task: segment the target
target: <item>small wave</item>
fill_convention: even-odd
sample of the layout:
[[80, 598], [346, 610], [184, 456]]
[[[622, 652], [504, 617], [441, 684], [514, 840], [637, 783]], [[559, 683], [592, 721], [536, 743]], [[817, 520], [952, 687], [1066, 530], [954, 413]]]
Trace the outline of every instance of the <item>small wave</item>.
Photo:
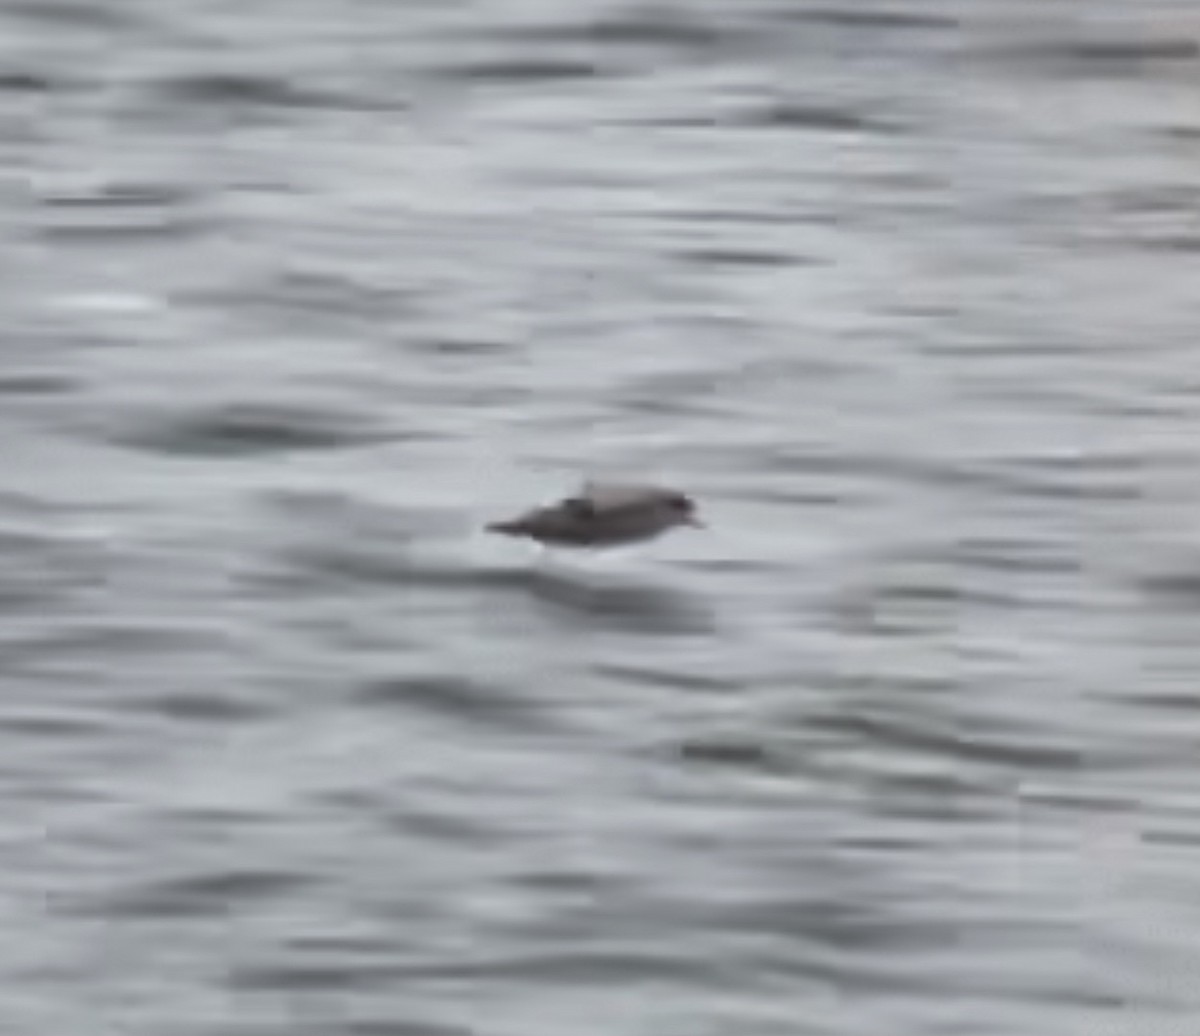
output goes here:
[[40, 234], [57, 239], [95, 239], [107, 241], [117, 237], [166, 235], [181, 236], [209, 229], [215, 225], [210, 216], [192, 207], [193, 193], [180, 185], [161, 183], [114, 182], [76, 190], [45, 193], [40, 198]]
[[390, 987], [405, 977], [407, 970], [402, 964], [386, 964], [350, 959], [351, 960], [309, 961], [300, 960], [276, 964], [244, 965], [234, 967], [226, 979], [233, 989], [251, 991], [313, 991], [340, 992]]
[[80, 384], [79, 380], [66, 375], [47, 372], [28, 372], [0, 375], [0, 395], [11, 396], [38, 396], [67, 394], [77, 389]]
[[263, 705], [215, 692], [191, 692], [159, 695], [143, 698], [122, 701], [122, 706], [156, 714], [171, 720], [193, 723], [226, 724], [261, 718], [267, 713]]
[[697, 17], [680, 9], [672, 9], [660, 6], [649, 6], [638, 9], [631, 9], [584, 21], [522, 26], [514, 35], [547, 43], [560, 45], [585, 44], [608, 46], [668, 48], [687, 51], [710, 50], [741, 35], [732, 29]]
[[1183, 36], [1141, 39], [1097, 39], [1038, 41], [998, 48], [992, 53], [999, 58], [1037, 67], [1050, 73], [1083, 78], [1139, 77], [1153, 72], [1195, 64], [1200, 57], [1200, 41]]
[[804, 262], [788, 255], [763, 249], [708, 247], [681, 250], [674, 253], [677, 257], [699, 265], [709, 266], [776, 267], [799, 265]]
[[466, 678], [448, 675], [389, 677], [369, 681], [362, 685], [355, 694], [356, 701], [365, 706], [404, 709], [415, 708], [477, 723], [521, 730], [527, 730], [540, 724], [543, 718], [528, 702], [517, 699], [510, 692], [495, 686], [484, 685]]
[[142, 21], [141, 14], [133, 12], [132, 5], [105, 4], [72, 0], [11, 0], [5, 6], [5, 13], [32, 21], [44, 22], [56, 28], [67, 27], [102, 29], [117, 29], [130, 28]]
[[1165, 599], [1176, 605], [1186, 605], [1191, 608], [1200, 607], [1200, 567], [1193, 562], [1184, 561], [1174, 570], [1163, 570], [1145, 575], [1139, 581], [1142, 590], [1152, 596]]
[[710, 735], [703, 737], [690, 738], [670, 747], [673, 755], [684, 762], [703, 765], [725, 767], [762, 773], [788, 773], [794, 770], [768, 745], [758, 738], [747, 737]]
[[685, 594], [660, 586], [593, 582], [572, 576], [537, 572], [527, 586], [535, 599], [554, 606], [555, 610], [566, 617], [592, 625], [599, 624], [625, 632], [653, 635], [690, 635], [713, 632], [716, 628], [714, 615], [702, 603]]
[[[882, 745], [925, 751], [934, 756], [948, 756], [965, 760], [1028, 769], [1036, 768], [1051, 771], [1079, 769], [1084, 763], [1085, 755], [1080, 749], [1063, 745], [1040, 743], [1027, 732], [1001, 741], [992, 723], [987, 731], [955, 729], [945, 724], [935, 725], [924, 719], [920, 722], [897, 715], [872, 715], [842, 712], [824, 715], [812, 714], [805, 719], [806, 726], [823, 732], [840, 734]], [[959, 791], [970, 790], [964, 785]]]
[[184, 876], [146, 884], [76, 904], [67, 911], [99, 916], [112, 916], [126, 918], [156, 918], [218, 917], [229, 915], [254, 903], [272, 900], [314, 882], [312, 877], [288, 871], [268, 870], [230, 870]]
[[780, 14], [792, 21], [851, 29], [877, 29], [895, 31], [939, 31], [955, 29], [960, 26], [959, 20], [948, 15], [914, 12], [877, 8], [872, 10], [856, 9], [848, 7], [798, 7], [781, 10]]
[[374, 961], [288, 960], [273, 964], [245, 965], [234, 969], [228, 979], [236, 989], [255, 990], [322, 989], [345, 990], [391, 987], [406, 980], [466, 980], [506, 982], [523, 979], [545, 982], [570, 982], [608, 987], [615, 982], [650, 984], [667, 980], [711, 981], [719, 965], [685, 953], [661, 953], [631, 948], [596, 948], [570, 952], [469, 958], [460, 960], [428, 960], [382, 964]]
[[382, 439], [380, 433], [352, 415], [294, 405], [259, 403], [232, 403], [195, 412], [169, 415], [144, 421], [142, 425], [113, 436], [120, 443], [155, 452], [185, 456], [232, 456], [303, 450], [324, 450], [350, 447]]
[[347, 1036], [477, 1036], [478, 1031], [459, 1027], [426, 1022], [409, 1022], [393, 1020], [368, 1021], [349, 1022], [344, 1030]]
[[9, 712], [0, 714], [0, 730], [30, 738], [61, 739], [93, 739], [99, 734], [108, 732], [112, 726], [112, 719], [60, 709], [56, 711], [30, 712]]
[[527, 57], [505, 59], [499, 58], [441, 67], [438, 71], [447, 78], [468, 81], [521, 84], [551, 81], [596, 78], [607, 74], [597, 63], [581, 59]]
[[686, 672], [626, 664], [604, 663], [593, 666], [593, 671], [598, 675], [620, 680], [690, 692], [719, 693], [737, 691], [741, 685], [736, 681], [703, 673]]
[[0, 71], [0, 92], [17, 93], [47, 93], [53, 90], [57, 85], [53, 79], [45, 75], [32, 72], [14, 70]]
[[100, 185], [88, 190], [67, 191], [46, 193], [40, 198], [41, 204], [51, 207], [73, 208], [90, 207], [117, 208], [132, 207], [162, 207], [175, 205], [191, 200], [193, 196], [191, 191], [180, 184], [127, 181], [115, 181]]
[[199, 72], [165, 77], [144, 82], [141, 86], [153, 96], [176, 104], [235, 109], [324, 109], [347, 110], [393, 110], [405, 107], [398, 99], [386, 97], [365, 97], [352, 92], [300, 84], [285, 76], [234, 72]]
[[790, 128], [839, 133], [863, 133], [888, 134], [900, 132], [901, 127], [848, 106], [813, 104], [796, 101], [776, 101], [768, 104], [748, 109], [739, 113], [734, 121], [740, 124], [753, 126]]

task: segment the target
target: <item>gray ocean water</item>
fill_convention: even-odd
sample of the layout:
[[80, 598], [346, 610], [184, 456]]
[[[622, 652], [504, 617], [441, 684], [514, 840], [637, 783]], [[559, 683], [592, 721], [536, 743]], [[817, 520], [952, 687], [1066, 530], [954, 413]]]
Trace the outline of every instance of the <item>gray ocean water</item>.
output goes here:
[[[702, 0], [637, 4], [618, 0], [4, 0], [0, 25], [0, 892], [0, 1034], [46, 1036], [1188, 1036], [1200, 1014], [1200, 12], [1194, 0]], [[585, 475], [659, 479], [697, 497], [710, 527], [612, 555], [552, 556], [478, 532], [482, 523], [572, 490]]]

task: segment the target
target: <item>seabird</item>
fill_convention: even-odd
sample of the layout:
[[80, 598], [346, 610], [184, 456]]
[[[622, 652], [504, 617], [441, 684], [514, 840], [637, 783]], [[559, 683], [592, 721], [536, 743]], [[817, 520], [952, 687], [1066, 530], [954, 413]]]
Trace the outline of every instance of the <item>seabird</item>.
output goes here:
[[694, 500], [682, 493], [656, 486], [594, 483], [588, 482], [580, 493], [552, 505], [535, 508], [510, 520], [491, 523], [486, 526], [487, 531], [518, 537], [525, 537], [550, 546], [603, 547], [627, 544], [650, 539], [674, 527], [688, 526], [703, 527], [696, 517]]

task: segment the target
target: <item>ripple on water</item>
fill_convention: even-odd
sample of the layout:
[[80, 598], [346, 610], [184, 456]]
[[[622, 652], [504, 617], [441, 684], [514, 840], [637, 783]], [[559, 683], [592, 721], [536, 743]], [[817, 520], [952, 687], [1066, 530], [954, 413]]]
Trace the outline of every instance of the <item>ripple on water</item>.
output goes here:
[[398, 543], [396, 537], [351, 542], [344, 537], [288, 547], [277, 555], [287, 569], [274, 581], [283, 586], [314, 581], [328, 587], [330, 577], [350, 584], [458, 589], [469, 592], [510, 596], [543, 608], [548, 617], [593, 627], [602, 627], [653, 636], [710, 633], [716, 629], [716, 614], [705, 599], [662, 583], [630, 579], [604, 578], [560, 564], [551, 565], [540, 559], [521, 566], [472, 565], [420, 556], [411, 544]]
[[215, 691], [193, 691], [161, 694], [123, 700], [121, 707], [144, 713], [159, 716], [170, 721], [192, 724], [231, 724], [262, 719], [270, 715], [271, 711], [262, 701]]
[[522, 85], [561, 81], [594, 79], [611, 74], [610, 70], [593, 61], [543, 56], [515, 56], [507, 58], [492, 58], [457, 64], [450, 64], [439, 67], [436, 72], [447, 79], [498, 85]]
[[13, 70], [0, 71], [0, 92], [33, 94], [48, 93], [58, 87], [58, 82], [47, 74], [25, 71]]
[[553, 606], [555, 612], [571, 621], [593, 627], [597, 624], [624, 632], [651, 635], [692, 635], [712, 633], [716, 630], [716, 616], [703, 600], [666, 586], [633, 582], [602, 582], [574, 576], [536, 572], [528, 585], [531, 595], [538, 601]]
[[1013, 728], [1005, 734], [992, 719], [985, 730], [980, 725], [929, 717], [927, 713], [920, 716], [906, 716], [897, 711], [849, 712], [844, 709], [838, 711], [812, 712], [805, 719], [806, 728], [848, 736], [857, 741], [865, 741], [890, 748], [911, 749], [931, 756], [992, 764], [1014, 769], [1038, 769], [1048, 771], [1078, 770], [1086, 763], [1086, 753], [1080, 747], [1050, 742], [1030, 728]]
[[686, 762], [695, 764], [730, 768], [743, 771], [777, 775], [795, 772], [796, 767], [785, 759], [763, 739], [748, 735], [714, 735], [689, 738], [668, 747], [671, 755]]
[[904, 131], [902, 126], [856, 107], [844, 104], [819, 104], [793, 100], [779, 100], [741, 110], [731, 119], [735, 125], [781, 128], [833, 133], [894, 134]]
[[370, 95], [299, 82], [291, 77], [253, 72], [221, 71], [214, 70], [175, 74], [144, 80], [140, 85], [143, 93], [150, 101], [161, 103], [173, 111], [189, 108], [217, 109], [237, 113], [301, 110], [387, 111], [401, 109], [407, 105], [399, 99], [378, 93]]
[[382, 441], [390, 436], [363, 417], [346, 412], [297, 404], [257, 402], [223, 404], [198, 410], [146, 415], [136, 424], [118, 431], [112, 438], [118, 443], [153, 452], [194, 457], [241, 456], [300, 450], [323, 450], [345, 448]]
[[1200, 59], [1200, 41], [1185, 35], [1171, 36], [1145, 36], [1141, 39], [1102, 37], [1083, 39], [1038, 40], [1021, 45], [1000, 47], [994, 52], [1000, 57], [1014, 61], [1017, 65], [1031, 65], [1040, 71], [1076, 78], [1138, 78], [1159, 73], [1165, 70], [1186, 69]]
[[82, 379], [62, 373], [47, 371], [27, 371], [0, 375], [0, 396], [31, 396], [35, 397], [65, 395], [78, 390], [83, 384]]
[[549, 725], [546, 716], [529, 701], [494, 683], [485, 684], [462, 677], [447, 675], [388, 677], [367, 681], [357, 689], [353, 699], [364, 707], [403, 710], [414, 709], [436, 714], [473, 725], [528, 731]]
[[312, 876], [290, 871], [272, 870], [230, 869], [185, 875], [163, 880], [145, 882], [104, 895], [64, 900], [62, 906], [64, 912], [128, 919], [155, 919], [228, 916], [291, 894], [314, 883]]
[[825, 6], [791, 5], [779, 8], [776, 15], [795, 21], [816, 25], [825, 25], [849, 29], [927, 32], [959, 29], [961, 23], [959, 19], [951, 15], [901, 10], [896, 8], [878, 7], [871, 9]]
[[711, 19], [705, 19], [693, 9], [660, 5], [622, 5], [611, 11], [577, 21], [523, 25], [510, 32], [522, 38], [547, 44], [572, 45], [586, 44], [617, 48], [663, 48], [687, 53], [706, 52], [739, 38], [741, 34], [729, 27]]
[[39, 199], [40, 213], [38, 231], [47, 238], [75, 243], [109, 243], [128, 237], [138, 239], [155, 236], [174, 237], [192, 236], [215, 229], [217, 220], [201, 208], [195, 192], [179, 184], [143, 182], [111, 182], [89, 187], [43, 193]]
[[477, 1036], [479, 1030], [472, 1030], [457, 1026], [418, 1022], [407, 1022], [391, 1020], [349, 1022], [346, 1030], [347, 1036]]

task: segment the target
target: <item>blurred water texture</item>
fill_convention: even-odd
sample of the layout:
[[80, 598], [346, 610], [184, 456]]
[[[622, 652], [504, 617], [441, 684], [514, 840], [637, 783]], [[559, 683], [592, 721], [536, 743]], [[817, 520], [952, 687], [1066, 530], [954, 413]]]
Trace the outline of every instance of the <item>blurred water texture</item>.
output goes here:
[[[1002, 1036], [1188, 1033], [1200, 1011], [1200, 693], [1200, 387], [1195, 360], [1200, 311], [1200, 15], [1191, 0], [694, 0], [690, 1], [6, 0], [0, 10], [3, 273], [0, 380], [0, 1031], [28, 1036]], [[481, 523], [608, 473], [664, 480], [700, 498], [709, 526], [615, 558], [546, 558], [478, 533]]]

